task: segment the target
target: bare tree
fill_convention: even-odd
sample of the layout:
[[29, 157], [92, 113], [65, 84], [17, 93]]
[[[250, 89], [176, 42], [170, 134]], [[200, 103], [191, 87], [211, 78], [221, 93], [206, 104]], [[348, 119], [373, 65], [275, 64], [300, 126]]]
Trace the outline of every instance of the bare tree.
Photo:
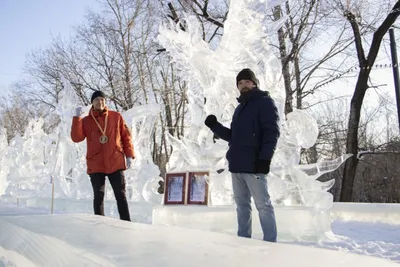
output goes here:
[[181, 25], [181, 29], [185, 30], [185, 23], [182, 19], [180, 13], [181, 11], [186, 13], [195, 15], [199, 21], [201, 26], [203, 40], [209, 43], [218, 42], [223, 33], [224, 22], [227, 18], [229, 7], [227, 0], [216, 0], [212, 1], [206, 0], [173, 0], [169, 1], [159, 0], [160, 3], [164, 10], [164, 14], [167, 14], [168, 18]]
[[34, 118], [34, 114], [31, 114], [24, 97], [14, 92], [10, 96], [6, 97], [2, 97], [0, 100], [0, 125], [7, 130], [7, 141], [9, 142], [17, 135], [23, 136], [30, 119]]
[[357, 156], [359, 147], [359, 130], [361, 110], [365, 94], [367, 90], [370, 86], [368, 84], [371, 68], [374, 64], [377, 57], [382, 40], [385, 34], [396, 20], [399, 15], [400, 1], [396, 1], [396, 3], [379, 27], [375, 29], [370, 47], [367, 55], [365, 49], [364, 50], [365, 42], [361, 34], [362, 20], [359, 16], [345, 7], [339, 1], [339, 5], [344, 12], [343, 14], [352, 28], [354, 36], [354, 41], [356, 49], [360, 70], [351, 102], [346, 145], [346, 152], [355, 155], [346, 161], [340, 200], [344, 202], [349, 202], [353, 200], [353, 195], [354, 181], [359, 160]]
[[[348, 49], [352, 42], [351, 36], [345, 34], [348, 27], [345, 23], [337, 21], [332, 10], [326, 8], [323, 1], [311, 0], [299, 1], [286, 2], [283, 7], [279, 6], [275, 7], [273, 11], [273, 20], [277, 21], [287, 16], [286, 21], [282, 27], [277, 31], [279, 55], [282, 66], [282, 72], [286, 94], [285, 109], [286, 114], [292, 111], [294, 106], [299, 109], [308, 108], [303, 104], [303, 99], [310, 95], [314, 94], [321, 86], [330, 81], [338, 78], [348, 71], [347, 63], [348, 59], [346, 56], [339, 59], [339, 55]], [[319, 45], [319, 54], [314, 52], [318, 43], [325, 42], [324, 46]], [[320, 36], [324, 36], [330, 39], [321, 40]]]
[[[369, 103], [363, 106], [362, 115], [360, 119], [359, 132], [360, 132], [359, 145], [360, 151], [358, 156], [362, 158], [363, 167], [357, 171], [354, 188], [355, 196], [355, 201], [367, 201], [367, 199], [360, 196], [361, 192], [367, 192], [370, 196], [373, 190], [368, 185], [368, 183], [382, 183], [383, 176], [378, 172], [372, 171], [365, 172], [363, 169], [372, 167], [375, 163], [371, 165], [371, 161], [381, 162], [385, 161], [389, 165], [393, 164], [396, 165], [396, 162], [391, 162], [397, 158], [391, 155], [397, 150], [386, 150], [388, 144], [395, 143], [398, 138], [392, 131], [393, 123], [396, 123], [396, 117], [391, 115], [396, 113], [392, 109], [396, 105], [386, 96], [381, 94], [379, 104]], [[310, 111], [317, 120], [319, 128], [319, 135], [317, 141], [314, 146], [303, 153], [303, 161], [310, 163], [324, 159], [333, 159], [346, 154], [347, 123], [349, 116], [349, 100], [347, 96], [343, 96], [334, 100], [329, 100], [313, 107]], [[341, 166], [337, 171], [324, 175], [319, 179], [323, 181], [328, 180], [335, 179], [335, 184], [331, 191], [334, 196], [335, 201], [339, 201], [344, 167]], [[387, 177], [396, 177], [395, 169], [392, 168], [387, 171]], [[363, 177], [366, 176], [365, 183], [363, 185]]]
[[180, 77], [178, 76], [173, 64], [170, 64], [170, 59], [168, 57], [160, 59], [159, 63], [163, 62], [163, 64], [157, 64], [158, 75], [154, 75], [153, 79], [156, 84], [158, 89], [154, 89], [154, 95], [157, 103], [161, 104], [164, 109], [160, 114], [159, 137], [154, 136], [155, 144], [159, 144], [158, 148], [154, 147], [153, 159], [158, 162], [163, 174], [165, 173], [165, 166], [169, 159], [169, 156], [172, 151], [172, 147], [168, 147], [166, 133], [179, 138], [184, 135], [184, 131], [186, 126], [185, 121], [185, 116], [187, 109], [187, 87], [185, 82], [181, 81]]
[[16, 90], [28, 96], [30, 100], [39, 105], [46, 105], [54, 108], [56, 103], [59, 101], [59, 95], [63, 88], [61, 81], [60, 65], [61, 63], [57, 59], [55, 50], [51, 47], [44, 49], [38, 49], [27, 55], [27, 62], [23, 70], [32, 78], [28, 81], [22, 81], [16, 85]]
[[121, 109], [125, 110], [130, 108], [137, 104], [143, 104], [148, 102], [148, 93], [142, 77], [145, 77], [142, 72], [144, 71], [141, 59], [146, 52], [151, 48], [151, 41], [148, 37], [153, 35], [155, 27], [151, 20], [151, 1], [145, 0], [128, 1], [124, 0], [117, 1], [103, 0], [104, 9], [102, 13], [88, 12], [87, 17], [87, 24], [77, 28], [77, 36], [72, 45], [76, 47], [79, 44], [82, 50], [79, 51], [85, 72], [81, 73], [81, 69], [71, 69], [78, 79], [77, 83], [82, 84], [89, 90], [101, 90], [105, 91], [117, 110]]
[[28, 54], [26, 63], [24, 70], [31, 78], [26, 80], [22, 80], [13, 85], [14, 94], [23, 96], [19, 102], [13, 101], [11, 102], [13, 107], [18, 107], [22, 102], [32, 118], [42, 117], [46, 119], [44, 125], [44, 131], [49, 132], [57, 126], [59, 119], [57, 115], [53, 111], [60, 98], [60, 94], [63, 88], [61, 80], [60, 65], [62, 63], [57, 60], [56, 53], [51, 47], [44, 49], [38, 49]]

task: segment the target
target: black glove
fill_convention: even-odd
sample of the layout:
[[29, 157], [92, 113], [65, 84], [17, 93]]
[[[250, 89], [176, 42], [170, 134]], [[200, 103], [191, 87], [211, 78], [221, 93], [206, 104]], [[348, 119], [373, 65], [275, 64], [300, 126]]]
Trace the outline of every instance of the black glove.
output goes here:
[[212, 128], [218, 123], [217, 119], [215, 115], [208, 115], [205, 121], [205, 125], [211, 129]]
[[268, 160], [257, 159], [255, 165], [255, 173], [257, 173], [268, 174], [270, 170], [270, 166], [271, 162], [272, 161]]

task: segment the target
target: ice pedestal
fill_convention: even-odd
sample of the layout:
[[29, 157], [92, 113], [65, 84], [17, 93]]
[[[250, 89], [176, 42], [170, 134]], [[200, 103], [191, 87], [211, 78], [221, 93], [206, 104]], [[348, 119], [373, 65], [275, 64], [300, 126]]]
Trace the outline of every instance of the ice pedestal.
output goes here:
[[333, 207], [331, 211], [331, 216], [332, 220], [350, 221], [354, 221], [376, 223], [383, 223], [396, 225], [400, 225], [400, 205], [397, 203], [334, 203]]
[[[219, 232], [236, 235], [237, 231], [237, 225], [236, 210], [235, 206], [219, 206], [215, 207], [193, 206], [160, 206], [153, 207], [152, 222], [156, 225], [164, 225]], [[278, 233], [278, 241], [317, 241], [325, 238], [325, 233], [331, 230], [330, 210], [316, 211], [313, 207], [297, 206], [281, 206], [275, 207], [275, 211]], [[253, 205], [253, 238], [262, 239], [262, 233], [256, 208]]]

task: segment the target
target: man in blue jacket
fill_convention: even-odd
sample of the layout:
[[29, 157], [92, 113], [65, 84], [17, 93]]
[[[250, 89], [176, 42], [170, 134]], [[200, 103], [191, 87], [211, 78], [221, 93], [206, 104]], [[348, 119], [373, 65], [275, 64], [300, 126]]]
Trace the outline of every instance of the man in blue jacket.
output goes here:
[[229, 147], [226, 157], [228, 161], [232, 179], [234, 197], [237, 207], [238, 231], [238, 236], [251, 238], [252, 232], [252, 220], [251, 197], [253, 197], [256, 207], [259, 212], [260, 221], [264, 236], [264, 241], [276, 242], [277, 238], [276, 222], [275, 218], [274, 209], [271, 203], [266, 179], [269, 172], [271, 160], [273, 156], [280, 133], [278, 122], [279, 120], [278, 112], [275, 104], [268, 92], [262, 91], [258, 88], [258, 81], [254, 73], [249, 69], [244, 69], [238, 73], [236, 79], [237, 87], [240, 91], [239, 104], [234, 113], [230, 127], [230, 129], [218, 122], [215, 115], [210, 115], [206, 118], [205, 123], [217, 137], [229, 142]]

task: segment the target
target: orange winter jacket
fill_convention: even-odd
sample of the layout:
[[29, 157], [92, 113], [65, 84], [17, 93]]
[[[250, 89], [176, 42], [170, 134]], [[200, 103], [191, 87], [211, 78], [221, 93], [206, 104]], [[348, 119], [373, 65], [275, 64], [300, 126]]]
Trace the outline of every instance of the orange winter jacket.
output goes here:
[[[119, 170], [126, 170], [125, 156], [134, 158], [134, 152], [130, 130], [127, 126], [120, 113], [111, 111], [106, 108], [102, 112], [96, 111], [92, 108], [89, 113], [89, 115], [83, 118], [77, 117], [73, 117], [73, 120], [71, 130], [71, 137], [73, 142], [80, 142], [87, 138], [87, 155], [86, 153], [87, 171], [88, 174], [95, 173], [104, 173], [109, 174]], [[108, 141], [104, 144], [100, 143], [99, 139], [103, 134], [94, 120], [91, 114], [91, 111], [103, 130], [107, 113], [108, 115], [108, 120], [105, 134], [108, 138]]]

